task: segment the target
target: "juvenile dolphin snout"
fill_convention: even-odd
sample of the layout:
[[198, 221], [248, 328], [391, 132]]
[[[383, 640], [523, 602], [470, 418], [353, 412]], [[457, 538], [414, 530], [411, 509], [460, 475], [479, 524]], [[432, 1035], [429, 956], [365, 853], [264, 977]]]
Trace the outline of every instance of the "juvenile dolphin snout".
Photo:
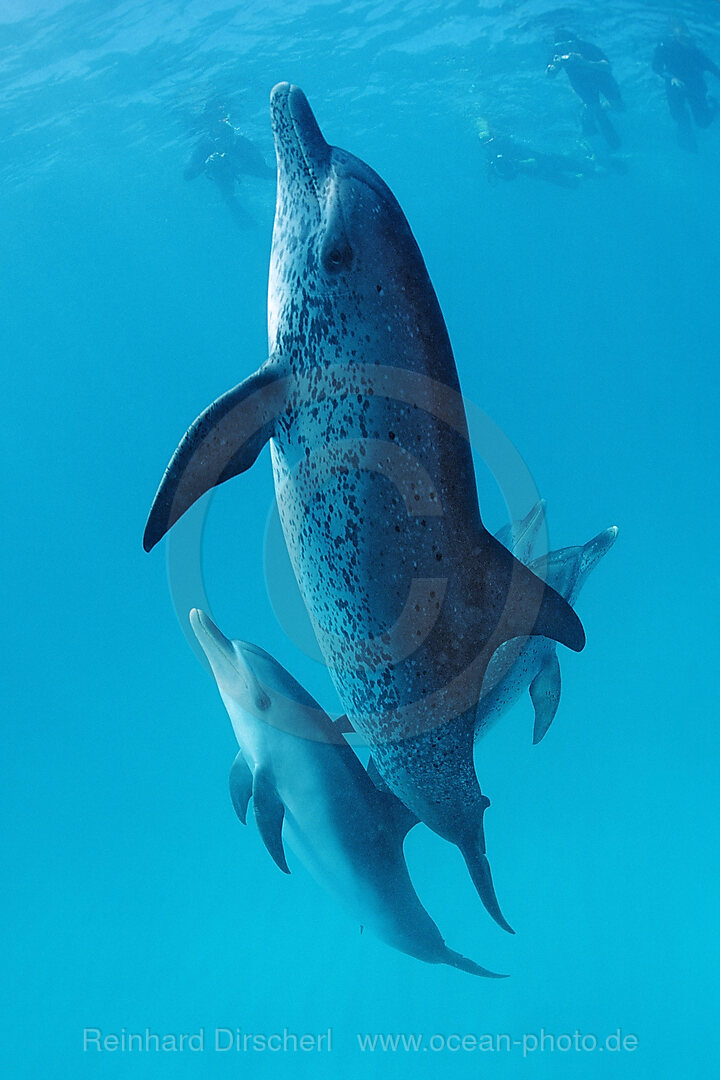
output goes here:
[[207, 641], [211, 642], [218, 654], [230, 663], [234, 658], [234, 653], [230, 641], [220, 632], [218, 628], [206, 613], [194, 607], [190, 612], [189, 617], [192, 628], [201, 644]]
[[189, 615], [191, 626], [210, 663], [219, 686], [241, 682], [244, 686], [248, 701], [257, 714], [265, 712], [271, 705], [270, 698], [241, 654], [237, 651], [233, 642], [227, 638], [205, 612], [194, 608]]

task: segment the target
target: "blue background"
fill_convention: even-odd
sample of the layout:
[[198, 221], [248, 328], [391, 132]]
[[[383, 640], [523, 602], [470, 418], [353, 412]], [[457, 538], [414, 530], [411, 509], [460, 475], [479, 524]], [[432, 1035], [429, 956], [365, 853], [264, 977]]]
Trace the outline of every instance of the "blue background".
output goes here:
[[[649, 58], [672, 10], [682, 10], [701, 44], [720, 63], [719, 3], [606, 3], [557, 8], [542, 2], [270, 3], [16, 3], [6, 4], [0, 27], [0, 249], [2, 292], [5, 714], [3, 952], [1, 1059], [12, 1078], [215, 1076], [560, 1077], [714, 1077], [718, 999], [717, 412], [720, 127], [702, 133], [697, 156], [680, 152]], [[248, 179], [240, 196], [256, 224], [240, 232], [208, 182], [183, 182], [194, 118], [212, 93], [231, 94], [234, 120], [273, 160], [266, 99], [280, 78], [303, 86], [327, 137], [369, 161], [392, 186], [415, 231], [446, 315], [465, 395], [489, 414], [522, 453], [548, 506], [552, 546], [582, 542], [614, 523], [620, 538], [579, 599], [589, 643], [582, 656], [560, 651], [564, 685], [559, 715], [543, 744], [532, 748], [530, 700], [518, 705], [479, 747], [478, 772], [494, 806], [485, 820], [500, 902], [519, 933], [503, 936], [483, 911], [456, 850], [419, 828], [407, 840], [407, 857], [417, 889], [453, 947], [512, 977], [499, 984], [420, 964], [360, 932], [296, 863], [289, 879], [277, 872], [252, 825], [243, 831], [232, 812], [225, 781], [236, 747], [215, 688], [185, 642], [166, 587], [163, 546], [145, 556], [141, 531], [161, 472], [189, 420], [265, 359], [265, 298], [274, 195], [273, 182]], [[544, 149], [576, 152], [577, 105], [565, 80], [543, 79], [556, 21], [569, 22], [610, 53], [629, 108], [619, 120], [629, 170], [567, 191], [527, 179], [490, 187], [475, 129], [478, 116]], [[285, 632], [270, 604], [263, 568], [264, 533], [273, 498], [266, 450], [252, 471], [216, 493], [208, 519], [203, 557], [208, 593], [221, 628], [271, 650], [334, 713], [340, 710], [326, 672]], [[356, 1032], [540, 1032], [634, 1033], [640, 1044], [633, 1053], [360, 1054]], [[204, 1028], [333, 1033], [333, 1054], [82, 1054], [82, 1029], [183, 1032]], [[487, 524], [502, 524], [502, 505], [481, 473]]]

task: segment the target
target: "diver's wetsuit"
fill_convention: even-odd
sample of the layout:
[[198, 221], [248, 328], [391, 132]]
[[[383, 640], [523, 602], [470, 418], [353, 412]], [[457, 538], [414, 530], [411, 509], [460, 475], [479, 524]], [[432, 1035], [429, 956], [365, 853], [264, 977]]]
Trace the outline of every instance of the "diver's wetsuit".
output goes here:
[[665, 79], [667, 99], [670, 113], [677, 126], [678, 143], [685, 149], [694, 150], [696, 145], [687, 106], [689, 107], [697, 127], [706, 128], [711, 124], [717, 110], [717, 104], [708, 97], [704, 76], [706, 71], [720, 78], [720, 70], [687, 36], [678, 34], [660, 42], [656, 47], [652, 63], [653, 70]]
[[597, 46], [574, 37], [557, 42], [546, 69], [548, 75], [553, 76], [563, 67], [573, 89], [585, 106], [583, 118], [583, 130], [586, 135], [595, 134], [599, 128], [611, 149], [617, 149], [621, 142], [619, 135], [605, 113], [601, 100], [601, 95], [617, 110], [624, 111], [625, 107], [619, 86], [612, 74], [608, 58]]
[[567, 188], [577, 188], [583, 179], [600, 174], [601, 170], [588, 158], [582, 159], [560, 154], [538, 152], [523, 144], [517, 143], [507, 137], [494, 136], [484, 143], [488, 159], [488, 178], [492, 183], [498, 179], [511, 180], [524, 175]]
[[184, 171], [184, 178], [190, 181], [203, 173], [216, 184], [224, 200], [240, 223], [246, 224], [249, 218], [237, 201], [235, 194], [236, 181], [241, 174], [251, 175], [264, 178], [272, 178], [276, 174], [266, 163], [261, 153], [253, 143], [232, 126], [226, 117], [213, 122], [198, 142]]

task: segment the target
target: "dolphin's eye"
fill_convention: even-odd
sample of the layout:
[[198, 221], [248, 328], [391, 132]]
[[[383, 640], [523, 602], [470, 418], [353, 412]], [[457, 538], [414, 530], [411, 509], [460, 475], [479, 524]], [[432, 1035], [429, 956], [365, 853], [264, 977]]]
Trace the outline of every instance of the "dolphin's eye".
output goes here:
[[352, 261], [353, 255], [352, 250], [348, 244], [339, 244], [336, 242], [324, 246], [321, 255], [321, 261], [325, 270], [331, 274], [335, 274], [348, 267]]

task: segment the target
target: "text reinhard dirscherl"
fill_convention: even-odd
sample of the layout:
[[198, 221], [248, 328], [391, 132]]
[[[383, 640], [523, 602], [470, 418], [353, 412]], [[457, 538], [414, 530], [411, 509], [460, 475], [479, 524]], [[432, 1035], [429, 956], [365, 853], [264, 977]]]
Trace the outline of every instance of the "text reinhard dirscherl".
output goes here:
[[[625, 1034], [619, 1029], [602, 1037], [581, 1032], [553, 1034], [543, 1029], [513, 1038], [510, 1034], [437, 1033], [430, 1036], [406, 1033], [356, 1033], [355, 1049], [363, 1053], [463, 1052], [502, 1053], [520, 1052], [523, 1059], [536, 1054], [559, 1053], [634, 1052], [638, 1047], [638, 1037], [633, 1034]], [[83, 1028], [83, 1049], [84, 1053], [103, 1052], [219, 1053], [234, 1052], [246, 1053], [279, 1052], [329, 1053], [333, 1051], [333, 1029], [320, 1033], [297, 1033], [285, 1028], [281, 1031], [261, 1033], [246, 1032], [239, 1028], [218, 1027], [183, 1033], [159, 1033], [147, 1028], [141, 1032], [131, 1032], [123, 1028], [119, 1031], [105, 1033], [101, 1028]]]
[[124, 1028], [119, 1031], [105, 1033], [100, 1028], [83, 1028], [83, 1052], [164, 1052], [168, 1053], [187, 1052], [201, 1053], [206, 1052], [328, 1052], [332, 1051], [332, 1028], [322, 1033], [294, 1033], [286, 1028], [279, 1032], [267, 1033], [247, 1033], [238, 1028], [218, 1027], [211, 1029], [200, 1028], [194, 1032], [178, 1033], [172, 1032], [158, 1033], [148, 1028], [140, 1032], [129, 1032]]

